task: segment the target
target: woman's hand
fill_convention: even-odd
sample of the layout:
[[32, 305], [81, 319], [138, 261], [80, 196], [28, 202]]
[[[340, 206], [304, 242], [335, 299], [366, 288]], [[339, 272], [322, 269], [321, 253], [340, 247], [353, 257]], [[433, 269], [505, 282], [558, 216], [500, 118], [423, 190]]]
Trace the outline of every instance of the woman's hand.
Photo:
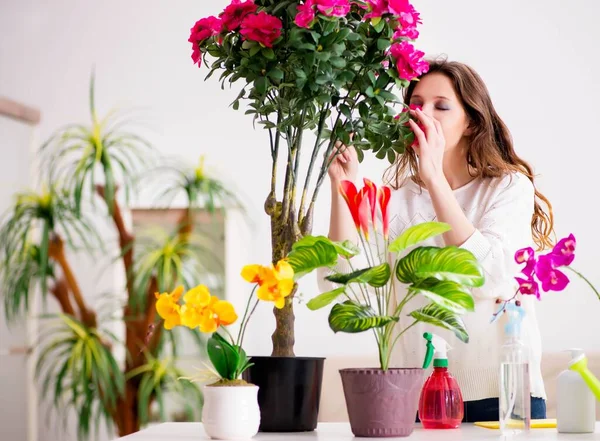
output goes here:
[[424, 130], [413, 120], [409, 118], [409, 123], [415, 135], [418, 145], [414, 144], [412, 146], [419, 158], [419, 176], [426, 186], [445, 178], [443, 171], [443, 159], [445, 147], [445, 141], [442, 127], [439, 121], [427, 115], [420, 109], [410, 111], [412, 115], [417, 117], [421, 123]]
[[337, 141], [331, 154], [327, 159], [327, 162], [332, 161], [328, 170], [328, 174], [332, 184], [336, 186], [343, 180], [348, 180], [354, 182], [357, 176], [358, 166], [358, 159], [356, 151], [353, 146], [347, 146], [341, 143], [341, 141]]

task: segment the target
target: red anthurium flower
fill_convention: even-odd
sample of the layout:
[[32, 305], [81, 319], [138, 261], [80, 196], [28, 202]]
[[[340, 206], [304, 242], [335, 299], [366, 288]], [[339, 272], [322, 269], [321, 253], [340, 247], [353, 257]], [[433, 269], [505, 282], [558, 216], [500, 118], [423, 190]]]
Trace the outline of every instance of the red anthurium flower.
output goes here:
[[379, 188], [377, 194], [378, 201], [382, 214], [382, 218], [384, 239], [387, 240], [389, 236], [389, 223], [388, 204], [390, 200], [391, 192], [390, 187], [384, 186]]
[[542, 288], [545, 292], [550, 291], [562, 291], [568, 285], [569, 281], [568, 277], [560, 271], [554, 268], [552, 254], [548, 254], [539, 257], [538, 261], [535, 266], [535, 273], [537, 277], [542, 283]]
[[369, 239], [369, 203], [367, 191], [364, 187], [357, 195], [356, 203], [358, 207], [358, 214], [360, 227], [364, 235], [367, 240]]
[[516, 263], [520, 264], [525, 263], [525, 267], [522, 269], [522, 273], [528, 276], [531, 276], [535, 267], [536, 262], [535, 257], [535, 251], [530, 247], [526, 247], [528, 248], [523, 248], [517, 251], [514, 258]]
[[519, 284], [519, 292], [524, 295], [535, 295], [538, 300], [541, 298], [539, 290], [538, 283], [534, 280], [532, 276], [528, 276], [530, 278], [526, 279], [515, 277], [516, 280]]
[[377, 188], [373, 182], [365, 178], [364, 179], [365, 186], [364, 188], [367, 194], [371, 212], [371, 218], [373, 225], [376, 231], [376, 225], [377, 193]]
[[554, 266], [566, 266], [571, 264], [575, 257], [576, 240], [573, 234], [571, 234], [567, 237], [562, 239], [556, 244], [551, 253], [552, 259]]
[[358, 191], [355, 185], [351, 181], [345, 180], [340, 183], [340, 194], [344, 197], [353, 219], [355, 226], [358, 230], [362, 230], [366, 238], [368, 238], [369, 208], [368, 198], [365, 189]]
[[358, 212], [358, 207], [356, 201], [358, 196], [358, 192], [356, 187], [353, 182], [347, 180], [343, 180], [340, 184], [340, 193], [345, 200], [351, 213], [355, 226], [358, 230], [360, 227], [360, 222]]

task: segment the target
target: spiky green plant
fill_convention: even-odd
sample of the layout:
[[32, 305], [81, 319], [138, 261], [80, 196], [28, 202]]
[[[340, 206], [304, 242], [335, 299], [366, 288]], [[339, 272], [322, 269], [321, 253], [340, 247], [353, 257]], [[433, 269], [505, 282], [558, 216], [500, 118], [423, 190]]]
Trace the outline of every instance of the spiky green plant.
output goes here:
[[[130, 132], [122, 128], [129, 122], [116, 111], [109, 112], [106, 117], [100, 119], [97, 114], [95, 103], [95, 77], [92, 73], [89, 90], [91, 125], [71, 124], [54, 133], [42, 147], [42, 152], [46, 155], [45, 167], [57, 176], [53, 179], [64, 179], [72, 193], [76, 207], [79, 213], [87, 182], [89, 191], [93, 194], [98, 184], [102, 184], [104, 188], [103, 196], [105, 200], [110, 214], [113, 214], [118, 180], [124, 187], [127, 202], [132, 190], [135, 186], [135, 178], [141, 166], [145, 166], [152, 152], [152, 145], [139, 135]], [[103, 182], [97, 180], [97, 170], [102, 172]]]
[[[51, 235], [64, 235], [70, 247], [74, 249], [84, 246], [89, 252], [100, 246], [101, 242], [89, 219], [79, 214], [67, 190], [51, 182], [47, 188], [39, 193], [31, 191], [17, 193], [13, 207], [8, 211], [0, 225], [0, 252], [3, 256], [0, 285], [5, 293], [5, 303], [13, 306], [7, 309], [12, 319], [15, 312], [15, 306], [27, 305], [29, 292], [33, 287], [29, 282], [40, 282], [42, 293], [47, 293], [47, 277], [52, 274], [48, 272]], [[40, 236], [39, 245], [30, 243], [30, 234], [37, 231]]]
[[[198, 344], [202, 354], [206, 352], [205, 343], [197, 330], [181, 335], [160, 332], [155, 306], [155, 291], [171, 291], [178, 283], [189, 288], [201, 283], [207, 284], [207, 272], [218, 272], [217, 261], [205, 236], [196, 232], [195, 209], [205, 209], [213, 214], [222, 213], [233, 194], [220, 181], [205, 176], [196, 169], [160, 171], [148, 169], [154, 151], [145, 140], [124, 127], [125, 120], [114, 118], [114, 113], [103, 119], [97, 118], [94, 100], [94, 78], [92, 74], [90, 93], [91, 126], [70, 125], [55, 132], [43, 146], [43, 181], [48, 182], [47, 189], [40, 194], [29, 192], [16, 194], [14, 205], [0, 221], [0, 293], [3, 297], [6, 317], [13, 321], [29, 312], [32, 304], [31, 298], [38, 283], [57, 300], [62, 313], [49, 317], [53, 324], [44, 328], [39, 344], [38, 378], [43, 384], [42, 393], [57, 407], [65, 411], [73, 409], [78, 415], [78, 439], [87, 439], [103, 420], [110, 426], [115, 426], [120, 437], [135, 432], [148, 420], [148, 409], [155, 403], [164, 410], [164, 392], [171, 389], [187, 398], [187, 412], [201, 407], [200, 392], [196, 384], [177, 382], [182, 373], [175, 365], [179, 352], [177, 348], [184, 335]], [[102, 242], [87, 214], [95, 199], [103, 201], [107, 209], [95, 212], [95, 220], [112, 220], [118, 236], [119, 251], [115, 260], [121, 260], [127, 277], [126, 296], [116, 292], [101, 308], [90, 309], [69, 263], [70, 251], [82, 249], [97, 259]], [[186, 203], [181, 217], [172, 230], [138, 240], [127, 226], [116, 193], [118, 188], [124, 189], [126, 202], [141, 176], [167, 186], [171, 192], [184, 194]], [[106, 325], [118, 326], [114, 321], [119, 319], [125, 339], [120, 340], [106, 330]], [[117, 359], [118, 348], [124, 349], [125, 359]]]
[[83, 439], [89, 437], [92, 425], [95, 425], [97, 431], [101, 421], [105, 421], [110, 429], [113, 414], [117, 412], [117, 399], [124, 394], [125, 379], [111, 351], [111, 347], [114, 342], [108, 332], [88, 327], [72, 317], [60, 313], [44, 330], [39, 344], [40, 352], [36, 367], [36, 374], [43, 382], [42, 392], [44, 396], [51, 396], [55, 406], [63, 411], [71, 409], [77, 413], [78, 421], [78, 438]]
[[193, 418], [197, 411], [190, 403], [196, 403], [204, 401], [199, 389], [193, 383], [188, 380], [183, 378], [185, 374], [176, 364], [175, 359], [168, 357], [162, 359], [158, 359], [148, 355], [148, 362], [145, 364], [131, 371], [127, 375], [128, 379], [138, 378], [140, 382], [140, 392], [138, 404], [138, 410], [142, 423], [147, 423], [150, 418], [150, 406], [153, 398], [155, 398], [158, 405], [160, 415], [162, 420], [166, 419], [164, 394], [169, 393], [177, 397], [183, 406], [189, 419]]

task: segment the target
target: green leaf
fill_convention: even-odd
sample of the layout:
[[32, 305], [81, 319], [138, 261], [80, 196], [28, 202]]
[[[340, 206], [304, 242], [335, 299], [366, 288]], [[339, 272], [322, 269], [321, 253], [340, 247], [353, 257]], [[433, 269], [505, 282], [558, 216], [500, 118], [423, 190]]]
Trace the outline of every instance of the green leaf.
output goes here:
[[278, 68], [273, 68], [269, 73], [269, 77], [277, 81], [282, 81], [284, 78], [284, 72]]
[[407, 229], [388, 246], [388, 251], [398, 253], [410, 247], [433, 237], [434, 237], [451, 230], [450, 224], [439, 222], [424, 222], [419, 224], [412, 226]]
[[346, 65], [347, 64], [345, 59], [341, 57], [331, 57], [330, 61], [331, 65], [335, 67], [340, 69], [345, 67]]
[[391, 46], [391, 42], [389, 39], [381, 38], [377, 40], [377, 46], [378, 50], [383, 51], [384, 51], [390, 47]]
[[288, 261], [294, 270], [296, 280], [318, 268], [326, 266], [332, 266], [337, 263], [338, 255], [336, 249], [332, 244], [322, 240], [318, 240], [309, 246], [300, 246], [292, 249], [288, 256]]
[[349, 119], [353, 118], [352, 117], [350, 107], [345, 104], [341, 104], [339, 108], [341, 113]]
[[311, 247], [318, 242], [322, 242], [328, 245], [333, 246], [338, 254], [346, 258], [350, 258], [359, 254], [360, 250], [353, 242], [348, 240], [341, 242], [335, 242], [324, 236], [318, 236], [306, 235], [292, 245], [292, 250], [296, 250], [300, 248]]
[[327, 51], [322, 51], [324, 52], [315, 52], [315, 57], [320, 61], [324, 61], [322, 62], [328, 61], [331, 57], [331, 53]]
[[233, 380], [237, 366], [239, 365], [239, 360], [240, 354], [232, 344], [228, 342], [219, 334], [215, 332], [207, 342], [207, 350], [209, 358], [215, 369], [222, 378]]
[[468, 343], [469, 337], [467, 330], [462, 319], [451, 312], [440, 307], [434, 304], [429, 304], [423, 308], [413, 311], [409, 315], [419, 321], [426, 323], [452, 331], [463, 343]]
[[372, 308], [368, 306], [358, 304], [350, 300], [348, 300], [342, 303], [334, 305], [329, 315], [328, 319], [330, 327], [334, 332], [359, 333], [367, 330], [384, 326], [392, 322], [397, 322], [399, 317], [378, 316]]
[[420, 247], [413, 250], [406, 256], [398, 261], [396, 267], [396, 275], [399, 281], [406, 283], [415, 283], [430, 278], [451, 281], [472, 287], [481, 287], [484, 282], [484, 275], [481, 267], [472, 253], [464, 249], [452, 246], [443, 248], [435, 247]]
[[275, 55], [275, 54], [272, 48], [262, 48], [262, 54], [265, 58], [269, 60], [273, 60], [276, 58]]
[[359, 270], [353, 272], [348, 274], [336, 274], [326, 277], [326, 280], [336, 283], [346, 285], [350, 283], [367, 283], [374, 287], [381, 287], [387, 284], [391, 275], [390, 265], [387, 262], [377, 266]]
[[341, 295], [345, 292], [346, 287], [344, 286], [321, 294], [308, 301], [307, 307], [312, 310], [316, 310], [324, 307], [328, 305], [335, 300]]
[[380, 91], [378, 95], [383, 98], [389, 101], [396, 102], [401, 102], [400, 100], [397, 96], [390, 92], [385, 90], [380, 90]]
[[256, 78], [255, 82], [255, 86], [257, 91], [260, 95], [264, 95], [266, 93], [267, 87], [267, 78], [263, 76], [261, 76]]
[[[386, 21], [382, 19], [373, 19], [372, 22], [374, 28], [379, 34], [383, 30], [386, 24]], [[374, 22], [377, 20], [380, 20], [376, 23]]]
[[256, 55], [257, 53], [261, 51], [261, 47], [259, 44], [255, 44], [250, 48], [249, 55], [252, 57]]
[[439, 281], [435, 279], [427, 279], [410, 287], [410, 291], [423, 295], [437, 305], [447, 310], [456, 314], [462, 314], [474, 311], [474, 301], [468, 289], [457, 283], [449, 281]]

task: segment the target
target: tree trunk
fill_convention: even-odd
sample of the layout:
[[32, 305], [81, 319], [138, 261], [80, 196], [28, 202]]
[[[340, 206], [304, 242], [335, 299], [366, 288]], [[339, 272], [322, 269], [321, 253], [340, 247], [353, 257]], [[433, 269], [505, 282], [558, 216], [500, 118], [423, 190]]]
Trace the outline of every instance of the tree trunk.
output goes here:
[[[281, 309], [273, 308], [276, 321], [276, 327], [272, 337], [272, 356], [289, 357], [295, 356], [294, 351], [295, 335], [294, 328], [295, 318], [293, 308], [293, 298], [297, 289], [297, 284], [290, 295], [286, 299], [285, 306]], [[273, 264], [286, 257], [291, 250], [293, 245], [298, 238], [296, 221], [295, 216], [288, 216], [288, 222], [284, 224], [282, 213], [278, 210], [274, 210], [271, 216], [272, 252], [272, 260]], [[281, 203], [277, 203], [277, 207], [281, 207]]]

